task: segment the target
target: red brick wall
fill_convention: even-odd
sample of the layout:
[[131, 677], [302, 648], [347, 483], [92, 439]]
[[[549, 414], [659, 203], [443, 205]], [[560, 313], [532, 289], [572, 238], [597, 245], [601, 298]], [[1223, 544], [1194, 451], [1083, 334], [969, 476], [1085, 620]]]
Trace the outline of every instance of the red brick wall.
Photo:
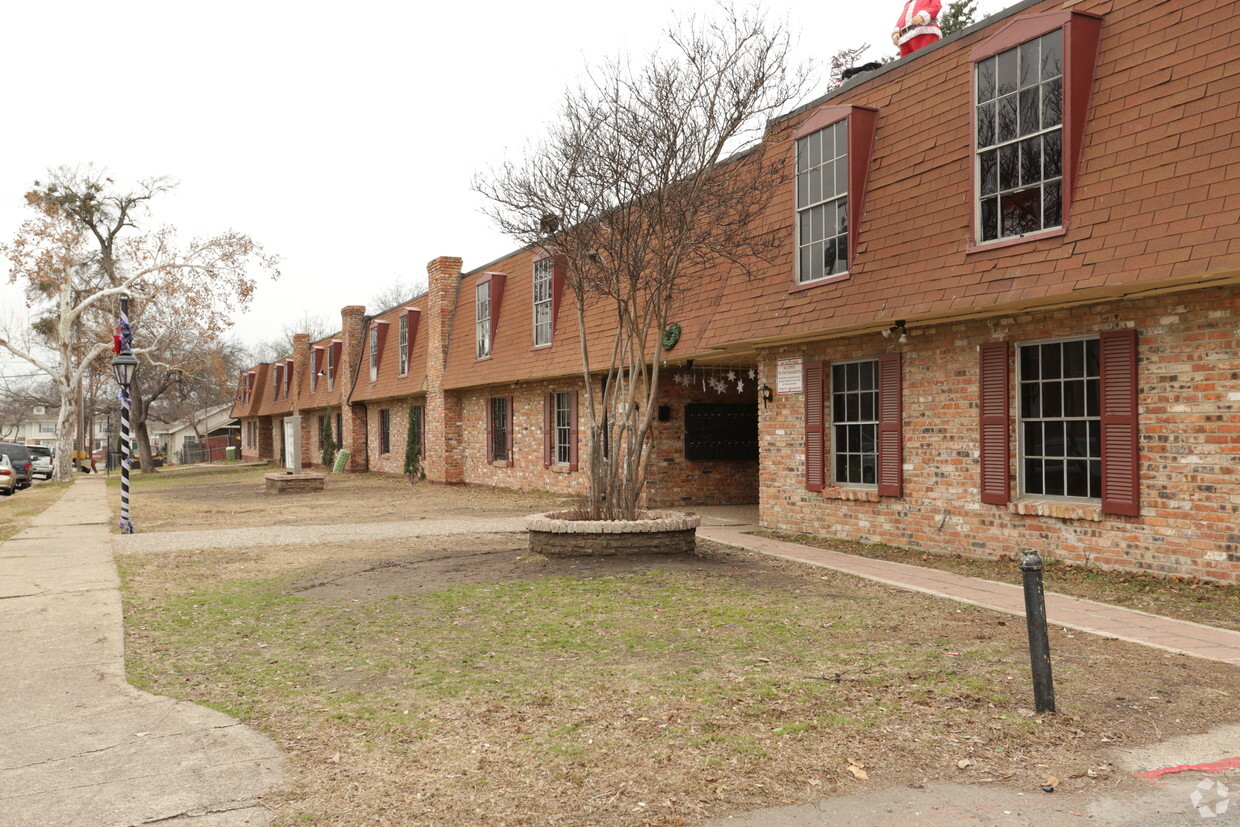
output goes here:
[[[572, 495], [585, 495], [588, 490], [587, 470], [589, 466], [588, 416], [582, 380], [563, 380], [540, 383], [522, 383], [518, 386], [496, 386], [458, 395], [460, 429], [459, 456], [464, 481], [468, 483], [523, 489], [538, 489]], [[544, 393], [568, 391], [579, 390], [578, 440], [579, 471], [572, 472], [560, 464], [545, 469], [543, 447]], [[489, 462], [486, 423], [486, 406], [494, 396], [511, 396], [513, 400], [513, 461], [511, 467]]]
[[[894, 350], [903, 351], [903, 401], [904, 496], [858, 501], [836, 498], [856, 489], [809, 492], [804, 487], [803, 394], [780, 394], [761, 417], [761, 522], [767, 527], [983, 557], [1015, 554], [1026, 549], [1069, 562], [1240, 582], [1240, 292], [1235, 286], [987, 320], [909, 328], [907, 345], [871, 335], [764, 351], [761, 378], [774, 387], [775, 359], [792, 356], [826, 360], [864, 357]], [[985, 342], [1006, 339], [1014, 343], [1096, 334], [1102, 330], [1137, 328], [1141, 514], [1137, 517], [1104, 516], [1098, 506], [1018, 500], [1016, 483], [1015, 372], [1012, 377], [1013, 427], [1010, 436], [1013, 503], [1000, 506], [982, 504], [979, 493], [978, 426], [978, 346]]]
[[[408, 430], [408, 414], [410, 399], [398, 399], [374, 401], [367, 403], [368, 414], [367, 426], [370, 436], [368, 450], [368, 471], [389, 474], [403, 474]], [[385, 409], [390, 410], [390, 453], [380, 454], [380, 434], [379, 411]], [[425, 430], [425, 398], [420, 396], [413, 399], [413, 404], [423, 405], [424, 428]], [[423, 450], [423, 463], [425, 466], [425, 444]]]
[[[645, 501], [650, 506], [730, 505], [758, 502], [758, 461], [688, 461], [684, 451], [685, 405], [695, 403], [742, 403], [758, 406], [757, 382], [748, 375], [749, 367], [724, 368], [689, 371], [693, 381], [690, 387], [677, 383], [673, 377], [684, 372], [681, 368], [666, 368], [661, 375], [659, 404], [670, 407], [671, 419], [667, 422], [653, 422], [654, 445], [649, 462]], [[711, 378], [726, 384], [726, 391], [720, 394], [708, 383]], [[728, 380], [729, 371], [736, 374], [736, 380]], [[738, 381], [744, 389], [737, 392]]]

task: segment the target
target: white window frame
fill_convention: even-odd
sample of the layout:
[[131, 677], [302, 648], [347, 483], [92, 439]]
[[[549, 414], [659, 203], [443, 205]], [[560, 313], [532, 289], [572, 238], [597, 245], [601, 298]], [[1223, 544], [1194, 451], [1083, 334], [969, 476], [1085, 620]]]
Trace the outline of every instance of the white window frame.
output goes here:
[[572, 435], [572, 428], [571, 415], [572, 411], [571, 392], [556, 392], [554, 397], [553, 414], [553, 459], [555, 465], [569, 465], [572, 461], [571, 445]]
[[[554, 261], [551, 255], [533, 262], [533, 271], [532, 291], [533, 299], [533, 344], [535, 348], [552, 344], [553, 336], [553, 295]], [[544, 310], [545, 319], [540, 320], [540, 309]]]
[[[1030, 39], [972, 64], [973, 77], [972, 108], [974, 183], [974, 240], [978, 246], [1003, 243], [1063, 228], [1064, 206], [1064, 87], [1066, 83], [1064, 45], [1064, 28], [1059, 28]], [[1002, 195], [1022, 192], [1035, 186], [1040, 190], [1039, 228], [1021, 234], [1003, 235]], [[1020, 87], [1020, 63], [1022, 50], [1030, 43], [1039, 42], [1057, 33], [1060, 38], [1060, 75], [1041, 79], [1041, 48], [1039, 44], [1039, 78], [1032, 86]], [[1000, 57], [1010, 53], [1017, 54], [1017, 90], [1011, 94], [1017, 102], [1016, 137], [1006, 141], [998, 141], [999, 121], [998, 65]], [[1060, 94], [1060, 114], [1058, 123], [1048, 127], [1042, 127], [1042, 117], [1045, 110], [1045, 93], [1039, 94], [1039, 129], [1022, 136], [1020, 128], [1020, 98], [1023, 90], [1037, 89], [1041, 92], [1045, 86], [1059, 80]], [[1020, 144], [1039, 138], [1041, 174], [1037, 183], [1020, 184], [1013, 188], [1003, 189], [1000, 162], [1004, 147], [1013, 147], [1016, 153], [1017, 179], [1023, 178], [1023, 164], [1020, 154]], [[984, 147], [980, 145], [979, 112], [984, 103], [994, 105], [994, 142]], [[1057, 175], [1046, 177], [1046, 136], [1059, 134], [1059, 170]], [[995, 66], [995, 95], [987, 102], [979, 102], [982, 66], [991, 63]], [[995, 191], [983, 196], [982, 155], [995, 151]], [[1046, 186], [1055, 183], [1059, 186], [1059, 222], [1046, 224]], [[983, 225], [983, 199], [995, 199], [996, 238], [985, 239]]]
[[379, 331], [377, 325], [372, 325], [370, 329], [369, 343], [370, 347], [369, 374], [370, 382], [377, 382], [378, 374], [378, 351]]
[[401, 313], [399, 320], [399, 375], [403, 376], [407, 374], [409, 365], [408, 318], [408, 313]]
[[[849, 118], [845, 117], [794, 141], [795, 165], [794, 182], [794, 218], [796, 279], [798, 285], [812, 284], [827, 279], [839, 278], [848, 275], [849, 249], [848, 215], [849, 145]], [[812, 263], [818, 245], [824, 245], [832, 239], [838, 245], [841, 240], [844, 245], [843, 269], [828, 272], [824, 264], [822, 275], [812, 276], [805, 274], [803, 249], [809, 256], [808, 261]], [[828, 198], [820, 188], [820, 197], [816, 201], [811, 199], [812, 180], [816, 174], [821, 188], [821, 171], [828, 162], [832, 165], [832, 194]], [[831, 132], [832, 146], [832, 159], [826, 162], [819, 154], [819, 163], [815, 166], [803, 168], [803, 164], [812, 164], [814, 142], [817, 142], [820, 150], [823, 133]], [[815, 240], [804, 241], [802, 225], [808, 222], [812, 236], [814, 211], [821, 209], [823, 216], [823, 238]], [[825, 231], [825, 216], [827, 204], [835, 204], [835, 233], [828, 236]], [[836, 167], [843, 167], [844, 190], [838, 191], [839, 172]], [[838, 155], [838, 135], [843, 134], [844, 155]], [[839, 216], [844, 215], [844, 227], [840, 229]], [[840, 259], [837, 253], [832, 265]]]
[[476, 358], [481, 359], [490, 357], [492, 351], [491, 332], [491, 285], [488, 281], [476, 285]]
[[[830, 449], [828, 459], [828, 473], [826, 477], [828, 486], [872, 490], [877, 490], [879, 462], [878, 437], [880, 395], [879, 378], [879, 359], [874, 357], [832, 361], [827, 364], [827, 389], [824, 422], [828, 424], [828, 432], [830, 439]], [[842, 423], [837, 422], [835, 415], [835, 404], [836, 388], [834, 367], [865, 363], [873, 363], [874, 386], [870, 390], [874, 396], [873, 420], [846, 420]], [[874, 483], [840, 481], [837, 472], [837, 449], [839, 442], [836, 431], [837, 425], [844, 427], [854, 425], [873, 426]], [[842, 390], [838, 393], [854, 393], [854, 391]]]
[[[1016, 365], [1015, 421], [1017, 432], [1018, 497], [1036, 500], [1054, 501], [1100, 505], [1102, 480], [1100, 475], [1099, 497], [1080, 497], [1039, 493], [1028, 493], [1026, 489], [1026, 470], [1025, 423], [1032, 421], [1047, 422], [1094, 421], [1098, 423], [1098, 457], [1072, 457], [1101, 463], [1101, 338], [1098, 334], [1074, 337], [1042, 339], [1016, 343], [1015, 351]], [[1063, 344], [1092, 341], [1099, 344], [1099, 375], [1092, 377], [1097, 382], [1098, 398], [1095, 403], [1096, 415], [1092, 416], [1087, 413], [1084, 417], [1033, 417], [1026, 419], [1023, 412], [1023, 390], [1024, 386], [1022, 348], [1054, 344]], [[1088, 381], [1091, 377], [1083, 375], [1080, 379], [1086, 381], [1086, 404], [1088, 401]], [[1061, 375], [1057, 381], [1063, 382], [1066, 378]], [[1065, 452], [1064, 461], [1069, 459]], [[1048, 380], [1038, 378], [1042, 383]]]

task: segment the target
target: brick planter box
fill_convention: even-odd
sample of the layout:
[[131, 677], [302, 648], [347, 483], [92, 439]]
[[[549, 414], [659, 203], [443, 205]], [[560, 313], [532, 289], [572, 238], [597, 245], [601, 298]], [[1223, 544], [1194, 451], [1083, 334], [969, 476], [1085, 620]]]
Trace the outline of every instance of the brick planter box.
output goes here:
[[598, 521], [574, 519], [576, 511], [560, 511], [528, 517], [527, 523], [531, 551], [554, 557], [687, 553], [694, 551], [696, 530], [701, 520], [700, 516], [674, 512], [652, 511], [639, 513], [640, 519], [629, 521]]
[[279, 472], [265, 475], [265, 483], [266, 491], [280, 493], [304, 493], [324, 490], [325, 475], [316, 473], [291, 474]]

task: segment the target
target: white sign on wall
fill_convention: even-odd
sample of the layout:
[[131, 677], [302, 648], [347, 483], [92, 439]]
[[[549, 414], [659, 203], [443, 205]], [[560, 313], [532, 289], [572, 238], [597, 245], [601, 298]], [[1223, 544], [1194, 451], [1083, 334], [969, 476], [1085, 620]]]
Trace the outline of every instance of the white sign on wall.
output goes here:
[[803, 360], [799, 357], [794, 358], [782, 359], [777, 361], [777, 393], [799, 393], [803, 391]]

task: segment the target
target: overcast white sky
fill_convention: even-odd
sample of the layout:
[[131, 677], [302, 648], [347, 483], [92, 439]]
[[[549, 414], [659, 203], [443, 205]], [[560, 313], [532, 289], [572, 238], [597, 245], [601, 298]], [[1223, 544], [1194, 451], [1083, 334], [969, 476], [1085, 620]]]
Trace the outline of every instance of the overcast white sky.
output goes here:
[[[6, 83], [5, 127], [0, 136], [0, 238], [11, 239], [22, 219], [21, 194], [51, 167], [94, 162], [122, 182], [164, 174], [181, 181], [179, 191], [157, 203], [150, 223], [173, 223], [186, 235], [233, 228], [248, 233], [282, 258], [281, 281], [262, 283], [250, 312], [236, 319], [235, 335], [247, 344], [273, 336], [282, 325], [308, 312], [337, 320], [341, 305], [363, 303], [392, 280], [424, 274], [426, 262], [439, 255], [459, 255], [469, 270], [504, 254], [515, 245], [492, 228], [469, 184], [472, 174], [536, 137], [562, 90], [589, 63], [621, 51], [644, 52], [674, 17], [711, 10], [713, 3], [640, 0], [603, 4], [545, 0], [536, 4], [502, 3], [288, 2], [284, 0], [226, 0], [208, 3], [61, 0], [7, 4], [0, 71]], [[788, 19], [799, 40], [799, 57], [820, 60], [822, 75], [836, 50], [869, 41], [874, 58], [892, 50], [888, 38], [902, 0], [803, 3], [771, 0], [765, 6], [772, 17]], [[1009, 5], [1012, 0], [988, 0], [978, 18]], [[7, 285], [0, 293], [6, 305], [21, 300]]]

